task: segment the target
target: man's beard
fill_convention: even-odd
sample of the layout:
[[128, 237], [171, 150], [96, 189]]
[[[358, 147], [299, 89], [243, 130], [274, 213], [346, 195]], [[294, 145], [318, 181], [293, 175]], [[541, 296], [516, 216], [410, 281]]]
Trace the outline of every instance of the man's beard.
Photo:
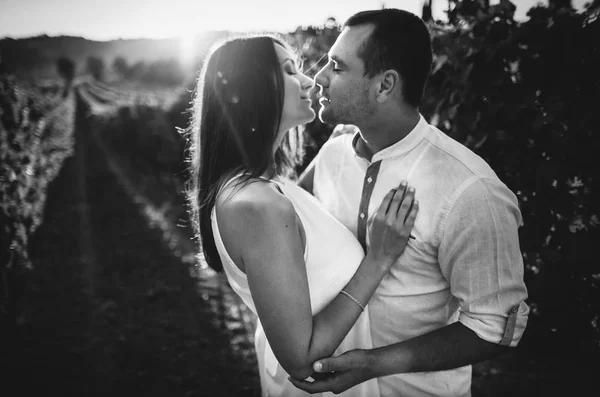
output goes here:
[[319, 111], [319, 118], [323, 123], [332, 125], [347, 124], [357, 125], [362, 121], [370, 117], [375, 111], [370, 103], [366, 102], [361, 104], [354, 104], [350, 107], [344, 107], [343, 112], [339, 108], [335, 110], [331, 104], [326, 107], [322, 107]]

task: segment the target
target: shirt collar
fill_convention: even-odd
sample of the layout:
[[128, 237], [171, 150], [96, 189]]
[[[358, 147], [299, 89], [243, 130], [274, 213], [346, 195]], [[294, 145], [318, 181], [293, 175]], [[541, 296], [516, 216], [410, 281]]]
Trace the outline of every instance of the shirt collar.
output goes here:
[[[394, 157], [406, 153], [415, 147], [421, 140], [427, 131], [429, 125], [423, 116], [419, 113], [419, 120], [415, 127], [402, 139], [394, 144], [374, 154], [371, 160], [371, 163], [388, 158]], [[351, 147], [356, 156], [362, 158], [362, 156], [357, 152], [356, 147], [358, 140], [362, 139], [359, 132], [356, 132], [351, 141]]]

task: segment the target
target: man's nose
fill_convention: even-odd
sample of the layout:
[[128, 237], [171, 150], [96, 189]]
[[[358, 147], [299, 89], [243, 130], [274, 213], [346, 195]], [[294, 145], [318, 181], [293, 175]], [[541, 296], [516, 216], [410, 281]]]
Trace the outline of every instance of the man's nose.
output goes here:
[[325, 68], [323, 68], [316, 74], [314, 78], [316, 85], [317, 85], [321, 88], [323, 88], [327, 86], [328, 82], [326, 75]]

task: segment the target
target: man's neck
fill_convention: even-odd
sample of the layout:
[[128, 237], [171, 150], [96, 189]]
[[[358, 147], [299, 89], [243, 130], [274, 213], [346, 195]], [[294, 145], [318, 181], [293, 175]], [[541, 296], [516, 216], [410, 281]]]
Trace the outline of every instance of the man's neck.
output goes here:
[[405, 138], [414, 128], [420, 120], [419, 111], [415, 109], [403, 112], [401, 111], [392, 113], [387, 117], [380, 118], [374, 121], [367, 126], [359, 127], [361, 138], [356, 143], [355, 149], [360, 156], [365, 158], [370, 161], [375, 154], [384, 149], [395, 144]]

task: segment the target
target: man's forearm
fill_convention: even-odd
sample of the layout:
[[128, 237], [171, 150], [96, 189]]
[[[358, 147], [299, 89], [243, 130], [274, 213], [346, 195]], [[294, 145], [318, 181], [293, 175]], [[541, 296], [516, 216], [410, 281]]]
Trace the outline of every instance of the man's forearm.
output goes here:
[[438, 371], [452, 369], [490, 359], [507, 352], [510, 348], [485, 341], [477, 336], [472, 330], [458, 322], [412, 339], [372, 350], [370, 354], [373, 367], [377, 377], [401, 373]]

